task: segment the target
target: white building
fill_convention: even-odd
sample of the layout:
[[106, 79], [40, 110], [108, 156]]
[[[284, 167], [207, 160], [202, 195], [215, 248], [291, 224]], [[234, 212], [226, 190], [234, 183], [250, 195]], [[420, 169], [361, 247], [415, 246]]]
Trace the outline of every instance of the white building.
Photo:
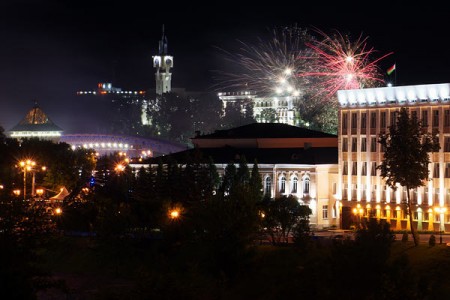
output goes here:
[[[336, 199], [337, 185], [337, 136], [294, 126], [276, 123], [256, 123], [226, 130], [218, 130], [211, 134], [195, 136], [192, 140], [193, 144], [201, 151], [204, 157], [212, 157], [220, 176], [223, 176], [226, 166], [233, 160], [237, 167], [241, 156], [245, 156], [251, 170], [253, 163], [256, 159], [260, 171], [264, 192], [274, 198], [284, 195], [294, 195], [300, 203], [308, 205], [312, 211], [310, 221], [312, 226], [319, 228], [335, 226], [339, 228], [339, 203]], [[196, 150], [191, 149], [169, 155], [177, 162], [182, 164], [187, 152]], [[145, 164], [130, 164], [133, 168], [138, 169], [142, 166], [148, 167], [149, 163], [157, 165], [156, 161]]]
[[430, 154], [431, 162], [429, 166], [429, 173], [432, 180], [426, 182], [424, 186], [412, 191], [412, 199], [415, 209], [413, 213], [414, 226], [419, 230], [450, 230], [450, 83], [438, 84], [386, 87], [338, 91], [339, 109], [339, 126], [338, 130], [339, 150], [339, 197], [342, 201], [342, 224], [344, 228], [349, 225], [353, 212], [361, 216], [366, 216], [370, 213], [374, 213], [378, 218], [387, 220], [393, 229], [404, 229], [409, 228], [408, 219], [401, 207], [406, 198], [406, 190], [400, 186], [395, 193], [387, 186], [376, 168], [383, 161], [383, 153], [378, 140], [379, 134], [385, 132], [395, 119], [396, 113], [402, 107], [408, 107], [410, 114], [416, 115], [422, 122], [426, 131], [431, 132], [437, 129], [441, 148], [439, 152]]

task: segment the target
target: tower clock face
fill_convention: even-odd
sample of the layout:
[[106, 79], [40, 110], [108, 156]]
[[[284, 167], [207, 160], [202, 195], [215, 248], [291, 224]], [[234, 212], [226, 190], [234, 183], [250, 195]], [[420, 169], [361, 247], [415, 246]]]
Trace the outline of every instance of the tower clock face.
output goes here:
[[172, 59], [170, 58], [166, 58], [165, 60], [165, 64], [169, 67], [173, 66], [172, 65]]
[[155, 57], [154, 60], [154, 67], [159, 67], [160, 65], [160, 58], [159, 57]]

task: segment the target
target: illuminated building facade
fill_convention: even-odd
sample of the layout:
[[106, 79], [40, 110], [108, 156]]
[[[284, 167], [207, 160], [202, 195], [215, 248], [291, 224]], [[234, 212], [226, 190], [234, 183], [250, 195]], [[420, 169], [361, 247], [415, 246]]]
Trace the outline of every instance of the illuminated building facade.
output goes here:
[[383, 159], [383, 150], [378, 142], [379, 134], [387, 131], [401, 107], [407, 107], [410, 114], [415, 114], [429, 133], [437, 129], [441, 148], [439, 152], [430, 154], [429, 176], [432, 180], [426, 182], [424, 186], [411, 191], [411, 197], [414, 209], [413, 214], [414, 225], [419, 230], [450, 230], [450, 191], [450, 84], [431, 84], [427, 85], [401, 86], [338, 91], [339, 111], [339, 126], [338, 130], [339, 148], [339, 197], [342, 201], [342, 225], [344, 229], [349, 226], [349, 220], [356, 215], [363, 217], [373, 213], [377, 218], [387, 220], [393, 229], [404, 229], [409, 228], [409, 220], [402, 208], [402, 203], [406, 202], [406, 189], [399, 186], [396, 192], [389, 188], [385, 183], [376, 167], [380, 165]]
[[37, 138], [45, 140], [50, 140], [55, 142], [59, 141], [63, 131], [60, 127], [53, 123], [40, 107], [35, 102], [35, 105], [18, 124], [9, 130], [9, 137], [18, 139], [29, 138]]
[[117, 152], [121, 152], [132, 158], [140, 158], [155, 157], [181, 151], [187, 149], [187, 147], [183, 145], [156, 138], [147, 138], [131, 136], [125, 136], [106, 134], [66, 134], [61, 137], [60, 141], [69, 144], [74, 149], [78, 148], [93, 149], [100, 155], [107, 155]]
[[[164, 162], [171, 160], [183, 165], [188, 154], [199, 150], [205, 158], [211, 157], [217, 169], [220, 176], [224, 175], [225, 168], [232, 161], [238, 169], [240, 158], [244, 156], [251, 171], [255, 160], [257, 161], [264, 192], [273, 198], [292, 195], [296, 197], [301, 204], [308, 205], [312, 211], [310, 218], [311, 226], [321, 228], [334, 226], [339, 227], [339, 204], [336, 200], [338, 167], [337, 160], [337, 137], [338, 136], [280, 123], [255, 123], [226, 130], [218, 130], [211, 134], [199, 135], [191, 139], [196, 148], [161, 157]], [[129, 165], [136, 170], [150, 165], [156, 168], [158, 161], [151, 159], [142, 164], [133, 163]]]
[[[281, 94], [277, 96], [269, 97], [260, 97], [254, 92], [246, 91], [244, 92], [222, 92], [218, 93], [218, 96], [222, 102], [223, 109], [225, 112], [228, 105], [240, 105], [240, 109], [243, 114], [245, 113], [245, 104], [252, 104], [253, 110], [253, 117], [258, 123], [277, 122], [295, 126], [299, 125], [298, 118], [295, 107], [295, 104], [298, 99], [298, 94], [288, 95]], [[272, 117], [271, 111], [274, 113]]]

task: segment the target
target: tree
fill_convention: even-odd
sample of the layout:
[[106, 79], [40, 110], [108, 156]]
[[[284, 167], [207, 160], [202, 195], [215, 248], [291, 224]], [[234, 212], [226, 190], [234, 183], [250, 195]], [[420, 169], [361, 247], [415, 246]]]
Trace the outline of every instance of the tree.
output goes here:
[[270, 123], [273, 123], [278, 121], [278, 115], [275, 109], [270, 108], [266, 108], [261, 111], [260, 119], [261, 123], [263, 121]]
[[311, 212], [311, 210], [307, 207], [300, 205], [296, 197], [291, 195], [288, 196], [284, 195], [274, 200], [269, 199], [269, 200], [262, 204], [264, 214], [263, 223], [272, 239], [273, 244], [287, 243], [289, 236], [301, 220], [306, 220]]
[[437, 132], [429, 133], [423, 133], [422, 123], [418, 120], [416, 116], [410, 116], [407, 108], [403, 107], [399, 112], [395, 121], [389, 128], [388, 133], [380, 134], [379, 141], [384, 150], [384, 155], [382, 163], [377, 167], [380, 171], [382, 177], [386, 179], [386, 184], [395, 191], [399, 185], [405, 187], [407, 192], [406, 209], [409, 216], [410, 229], [416, 246], [418, 245], [419, 241], [416, 231], [413, 226], [412, 205], [410, 195], [410, 190], [424, 185], [424, 181], [429, 179], [429, 175], [428, 164], [430, 163], [429, 152], [439, 151], [440, 147], [437, 137]]
[[256, 159], [255, 158], [254, 163], [251, 172], [249, 184], [252, 191], [252, 196], [253, 194], [256, 198], [257, 196], [258, 201], [261, 201], [263, 197], [263, 188], [261, 176], [259, 170], [258, 164]]

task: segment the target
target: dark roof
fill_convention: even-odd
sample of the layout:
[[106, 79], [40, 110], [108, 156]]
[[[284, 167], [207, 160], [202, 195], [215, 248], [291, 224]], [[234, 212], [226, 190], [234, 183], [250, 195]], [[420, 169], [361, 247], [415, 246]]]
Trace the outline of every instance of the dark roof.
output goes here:
[[225, 138], [228, 139], [251, 138], [334, 138], [338, 137], [335, 135], [300, 127], [279, 123], [253, 123], [250, 124], [226, 130], [217, 130], [213, 133], [195, 137], [194, 139], [221, 139]]
[[338, 164], [338, 147], [304, 148], [265, 148], [261, 149], [249, 148], [236, 148], [227, 146], [219, 148], [197, 148], [175, 153], [168, 155], [149, 159], [146, 163], [157, 164], [160, 158], [165, 164], [170, 160], [183, 164], [188, 160], [188, 157], [193, 157], [198, 154], [207, 163], [209, 156], [215, 164], [227, 164], [231, 162], [239, 163], [240, 157], [245, 156], [247, 162], [252, 163], [256, 160], [258, 164], [309, 164], [313, 165], [320, 164]]
[[19, 123], [9, 131], [63, 131], [60, 127], [54, 124], [42, 110], [36, 104]]

